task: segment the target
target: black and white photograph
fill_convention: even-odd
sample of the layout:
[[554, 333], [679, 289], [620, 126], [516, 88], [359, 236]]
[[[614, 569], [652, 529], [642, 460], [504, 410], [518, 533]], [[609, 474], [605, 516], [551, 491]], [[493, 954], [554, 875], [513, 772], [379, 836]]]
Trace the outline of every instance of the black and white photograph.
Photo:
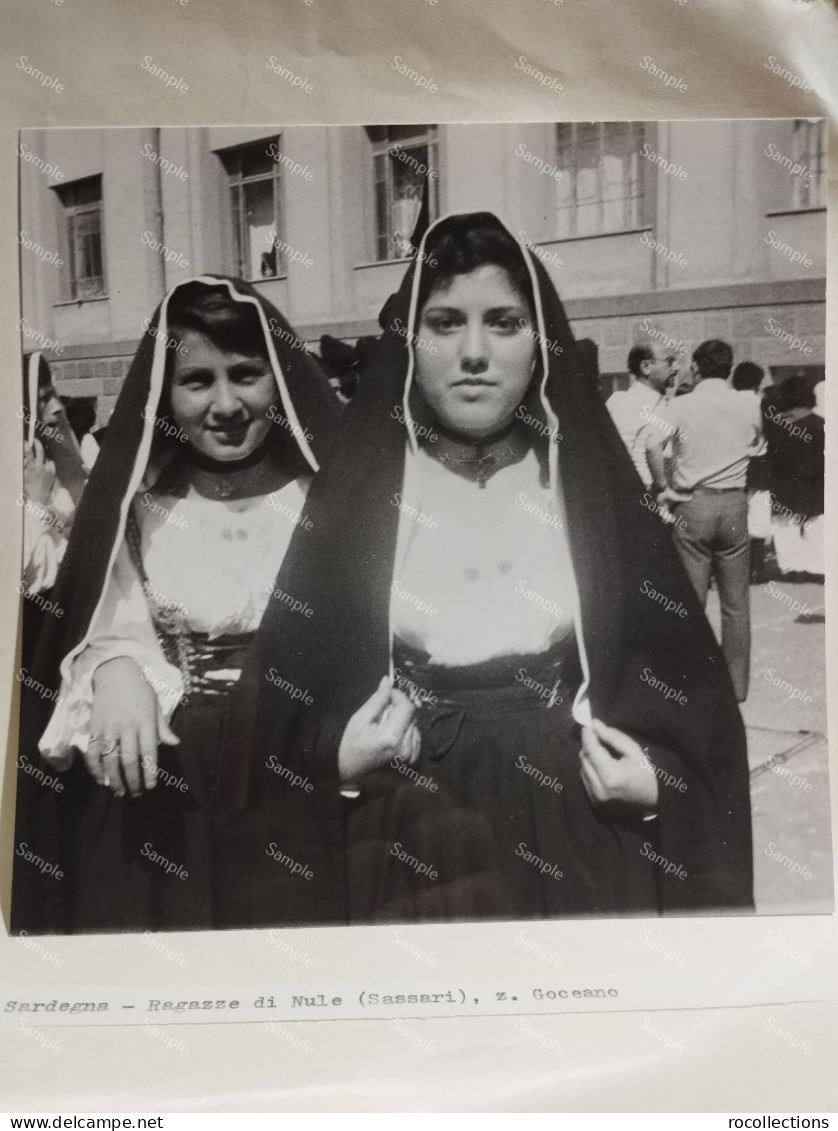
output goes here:
[[20, 688], [11, 932], [35, 935], [677, 916], [827, 915], [833, 908], [825, 681], [824, 508], [826, 257], [826, 123], [824, 118], [704, 121], [22, 129], [19, 141], [23, 487]]

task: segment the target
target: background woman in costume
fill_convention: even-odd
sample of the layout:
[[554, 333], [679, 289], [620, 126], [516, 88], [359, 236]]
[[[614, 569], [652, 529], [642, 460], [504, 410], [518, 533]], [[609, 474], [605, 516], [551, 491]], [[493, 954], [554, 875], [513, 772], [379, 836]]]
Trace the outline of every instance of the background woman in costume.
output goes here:
[[[223, 701], [238, 677], [248, 645], [273, 592], [272, 581], [303, 511], [307, 487], [337, 423], [338, 407], [318, 367], [278, 313], [246, 284], [207, 276], [178, 286], [169, 294], [151, 322], [124, 385], [80, 510], [55, 592], [67, 611], [65, 630], [44, 638], [38, 653], [45, 687], [59, 690], [52, 716], [40, 737], [40, 751], [52, 771], [73, 765], [59, 809], [71, 931], [212, 927], [212, 808], [217, 776], [219, 723]], [[268, 321], [282, 331], [274, 340]]]
[[[540, 917], [750, 908], [752, 875], [748, 773], [743, 727], [718, 646], [661, 522], [642, 505], [643, 488], [577, 353], [561, 303], [544, 269], [491, 214], [447, 217], [433, 225], [392, 306], [392, 322], [347, 411], [340, 436], [306, 503], [313, 525], [286, 559], [277, 584], [307, 600], [317, 615], [303, 624], [278, 607], [268, 610], [231, 707], [231, 751], [244, 716], [253, 720], [250, 749], [238, 747], [229, 797], [240, 807], [229, 819], [223, 916], [227, 922], [356, 922]], [[297, 705], [260, 675], [281, 640], [287, 648], [287, 679], [307, 692]], [[313, 786], [306, 795], [270, 779], [269, 750]], [[280, 857], [257, 865], [270, 819], [283, 829]], [[343, 791], [343, 826], [333, 820], [337, 790]], [[289, 861], [307, 865], [304, 881]]]

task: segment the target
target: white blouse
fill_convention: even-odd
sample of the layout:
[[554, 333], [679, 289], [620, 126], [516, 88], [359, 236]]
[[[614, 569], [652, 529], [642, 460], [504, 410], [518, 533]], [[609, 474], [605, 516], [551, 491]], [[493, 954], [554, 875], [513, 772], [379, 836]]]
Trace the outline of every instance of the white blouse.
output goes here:
[[[296, 525], [301, 520], [310, 478], [299, 478], [269, 495], [230, 501], [205, 499], [192, 489], [184, 499], [145, 491], [134, 496], [133, 510], [140, 527], [142, 555], [151, 597], [181, 611], [189, 628], [215, 637], [256, 630], [270, 598], [273, 585]], [[62, 663], [62, 684], [57, 705], [39, 745], [43, 755], [62, 769], [72, 758], [72, 748], [87, 750], [93, 693], [91, 678], [98, 665], [118, 657], [132, 657], [157, 695], [163, 713], [168, 721], [184, 694], [181, 672], [166, 660], [152, 622], [147, 597], [127, 547], [123, 541], [83, 648], [71, 661]]]
[[404, 492], [390, 501], [400, 509], [399, 546], [391, 591], [390, 618], [395, 637], [429, 653], [431, 661], [449, 666], [474, 663], [501, 656], [540, 653], [573, 630], [577, 594], [563, 520], [553, 493], [540, 485], [538, 458], [531, 450], [521, 462], [497, 471], [483, 487], [448, 470], [422, 449], [415, 455], [408, 450]]

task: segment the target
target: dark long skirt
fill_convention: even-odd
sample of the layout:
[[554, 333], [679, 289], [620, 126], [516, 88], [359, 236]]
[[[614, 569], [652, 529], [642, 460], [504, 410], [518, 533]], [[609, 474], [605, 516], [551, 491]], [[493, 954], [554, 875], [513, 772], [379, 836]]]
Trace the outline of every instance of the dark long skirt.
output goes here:
[[178, 707], [172, 719], [172, 728], [181, 740], [179, 746], [159, 746], [159, 771], [155, 788], [136, 797], [116, 797], [110, 789], [96, 785], [80, 762], [65, 778], [69, 790], [63, 799], [62, 854], [68, 863], [68, 930], [74, 933], [211, 929], [214, 925], [212, 898], [213, 859], [212, 844], [212, 819], [218, 771], [220, 730], [226, 695], [193, 698], [189, 705]]
[[[570, 710], [580, 679], [575, 645], [571, 640], [545, 657], [515, 657], [453, 670], [430, 666], [402, 649], [397, 661], [427, 701], [416, 713], [423, 745], [418, 763], [409, 770], [392, 766], [365, 779], [362, 797], [347, 803], [348, 879], [351, 923], [547, 918], [658, 913], [656, 866], [648, 858], [655, 845], [655, 822], [615, 817], [591, 805], [580, 779], [580, 738]], [[560, 701], [551, 702], [550, 690], [555, 686]]]

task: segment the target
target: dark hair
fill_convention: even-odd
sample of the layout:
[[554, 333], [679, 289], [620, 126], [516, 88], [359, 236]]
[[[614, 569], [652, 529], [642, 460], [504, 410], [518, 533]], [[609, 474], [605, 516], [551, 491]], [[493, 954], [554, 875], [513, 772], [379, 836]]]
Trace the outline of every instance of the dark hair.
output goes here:
[[96, 421], [96, 397], [66, 397], [62, 399], [69, 424], [72, 429], [77, 440], [81, 441], [84, 435], [94, 428]]
[[719, 378], [727, 380], [732, 366], [733, 352], [729, 344], [721, 340], [714, 339], [702, 342], [693, 353], [693, 359], [702, 378]]
[[634, 344], [629, 351], [627, 362], [627, 367], [630, 373], [637, 377], [642, 377], [641, 365], [643, 361], [654, 361], [654, 352], [650, 344]]
[[781, 385], [780, 407], [783, 412], [803, 407], [814, 408], [816, 404], [816, 398], [813, 386], [809, 379], [801, 375], [796, 375], [786, 378]]
[[751, 361], [745, 361], [738, 364], [733, 371], [732, 386], [735, 390], [758, 390], [764, 377], [764, 369]]
[[252, 303], [246, 303], [234, 300], [226, 287], [210, 287], [200, 283], [189, 283], [177, 289], [168, 305], [169, 335], [176, 340], [185, 331], [190, 330], [202, 334], [220, 350], [252, 356], [257, 355], [267, 359], [267, 350], [264, 335], [256, 308]]
[[438, 288], [445, 290], [456, 276], [468, 274], [485, 265], [494, 265], [504, 270], [512, 287], [526, 303], [533, 314], [535, 308], [529, 272], [520, 246], [492, 215], [485, 213], [474, 213], [451, 218], [439, 225], [426, 240], [418, 300], [418, 311], [421, 312], [431, 293]]

